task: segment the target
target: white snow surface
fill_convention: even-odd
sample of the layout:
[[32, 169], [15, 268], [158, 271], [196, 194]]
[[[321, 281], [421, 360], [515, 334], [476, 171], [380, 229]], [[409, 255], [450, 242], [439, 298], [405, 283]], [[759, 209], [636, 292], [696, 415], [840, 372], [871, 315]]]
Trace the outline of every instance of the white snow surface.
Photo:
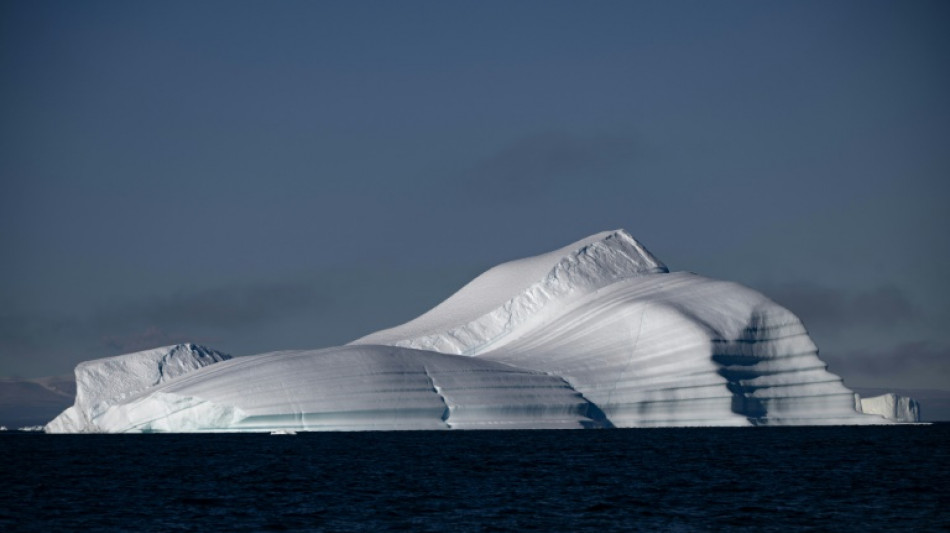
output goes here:
[[358, 430], [856, 424], [890, 423], [888, 419], [858, 411], [853, 393], [824, 365], [799, 318], [761, 294], [743, 286], [682, 272], [672, 273], [624, 230], [597, 234], [549, 254], [506, 263], [487, 271], [430, 311], [406, 324], [371, 334], [346, 346], [316, 350], [277, 352], [223, 361], [192, 356], [189, 372], [172, 375], [165, 370], [156, 373], [155, 355], [148, 352], [84, 363], [77, 370], [77, 403], [47, 426], [47, 431], [151, 432]]
[[917, 402], [910, 398], [891, 393], [867, 398], [859, 398], [861, 411], [866, 414], [877, 415], [891, 421], [905, 423], [916, 423], [920, 421], [919, 410], [919, 406]]

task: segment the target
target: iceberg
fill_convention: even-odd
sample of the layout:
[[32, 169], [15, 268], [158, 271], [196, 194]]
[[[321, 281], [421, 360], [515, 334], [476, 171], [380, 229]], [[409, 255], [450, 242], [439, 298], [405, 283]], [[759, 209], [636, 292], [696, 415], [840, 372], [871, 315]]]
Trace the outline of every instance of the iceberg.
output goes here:
[[857, 401], [858, 399], [860, 412], [871, 415], [876, 415], [895, 422], [910, 423], [916, 423], [920, 421], [919, 408], [918, 402], [911, 398], [891, 393], [881, 395], [867, 398], [862, 398], [856, 394]]
[[46, 431], [52, 433], [64, 433], [110, 431], [108, 427], [100, 428], [96, 422], [111, 406], [122, 403], [135, 395], [203, 367], [232, 358], [228, 355], [194, 344], [179, 344], [118, 356], [99, 359], [80, 363], [75, 370], [76, 399], [74, 404], [46, 425]]
[[149, 389], [113, 405], [93, 419], [98, 430], [112, 432], [288, 431], [483, 428], [545, 428], [594, 427], [604, 422], [596, 409], [558, 377], [520, 369], [495, 362], [403, 348], [374, 346], [349, 346], [319, 350], [277, 352], [233, 359]]
[[213, 350], [190, 344], [87, 362], [77, 366], [77, 403], [45, 427], [48, 432], [260, 432], [552, 428], [869, 424], [892, 423], [855, 403], [855, 394], [827, 369], [801, 321], [794, 314], [752, 289], [686, 272], [672, 272], [626, 231], [602, 232], [550, 253], [501, 264], [482, 274], [432, 310], [400, 326], [373, 333], [344, 346], [313, 350], [284, 351], [231, 359]]

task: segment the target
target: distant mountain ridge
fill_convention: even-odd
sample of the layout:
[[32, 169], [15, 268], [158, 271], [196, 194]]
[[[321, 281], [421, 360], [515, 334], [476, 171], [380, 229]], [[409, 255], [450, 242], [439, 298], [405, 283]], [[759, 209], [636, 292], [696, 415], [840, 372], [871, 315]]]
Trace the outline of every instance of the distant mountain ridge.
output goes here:
[[29, 426], [44, 425], [73, 403], [76, 395], [76, 382], [72, 375], [26, 379], [22, 378], [0, 378], [0, 425], [12, 429]]

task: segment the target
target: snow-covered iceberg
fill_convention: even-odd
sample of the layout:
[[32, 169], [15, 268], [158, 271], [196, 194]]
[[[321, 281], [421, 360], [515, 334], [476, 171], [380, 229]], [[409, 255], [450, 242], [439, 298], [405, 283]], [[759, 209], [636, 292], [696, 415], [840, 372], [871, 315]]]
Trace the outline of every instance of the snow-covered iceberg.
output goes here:
[[346, 346], [316, 350], [271, 353], [228, 360], [215, 352], [188, 344], [188, 373], [156, 372], [155, 354], [144, 352], [81, 364], [77, 371], [77, 402], [46, 430], [124, 432], [356, 430], [482, 428], [550, 428], [888, 423], [886, 419], [856, 410], [854, 395], [818, 358], [817, 349], [798, 318], [763, 295], [745, 287], [684, 272], [674, 273], [623, 230], [597, 234], [551, 253], [502, 264], [482, 274], [438, 306], [406, 324], [368, 335]]

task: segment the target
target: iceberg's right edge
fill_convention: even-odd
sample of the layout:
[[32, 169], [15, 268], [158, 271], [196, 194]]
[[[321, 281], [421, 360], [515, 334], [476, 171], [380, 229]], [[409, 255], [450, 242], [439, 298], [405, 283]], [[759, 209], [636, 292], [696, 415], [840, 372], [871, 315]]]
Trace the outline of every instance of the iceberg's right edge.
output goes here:
[[[896, 398], [896, 407], [871, 399], [858, 403], [853, 392], [827, 369], [798, 317], [751, 288], [683, 272], [672, 273], [624, 230], [597, 234], [554, 252], [501, 265], [484, 273], [432, 310], [409, 323], [369, 335], [343, 347], [201, 361], [188, 373], [145, 389], [114, 395], [87, 414], [78, 402], [64, 420], [47, 426], [47, 431], [144, 432], [468, 429], [869, 424], [915, 421], [916, 411]], [[111, 365], [123, 373], [146, 365]], [[117, 375], [117, 382], [142, 382]]]

